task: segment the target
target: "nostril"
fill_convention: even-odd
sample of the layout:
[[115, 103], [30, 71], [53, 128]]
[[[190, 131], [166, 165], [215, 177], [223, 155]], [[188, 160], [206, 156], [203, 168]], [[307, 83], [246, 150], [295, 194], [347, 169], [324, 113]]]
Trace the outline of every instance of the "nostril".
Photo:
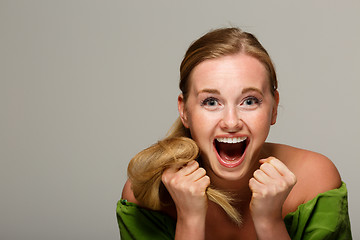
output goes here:
[[227, 111], [224, 111], [224, 115], [222, 121], [222, 126], [224, 129], [231, 130], [237, 130], [241, 124], [240, 121], [241, 123], [240, 117], [239, 117], [235, 108], [235, 107], [233, 108], [228, 108]]
[[228, 132], [235, 132], [239, 131], [242, 127], [242, 121], [239, 119], [227, 120], [225, 119], [221, 122], [220, 127]]

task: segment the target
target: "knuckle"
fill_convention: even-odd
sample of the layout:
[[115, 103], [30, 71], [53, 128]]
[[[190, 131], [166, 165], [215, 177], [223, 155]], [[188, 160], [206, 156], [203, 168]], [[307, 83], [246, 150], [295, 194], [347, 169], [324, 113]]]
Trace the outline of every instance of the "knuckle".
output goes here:
[[266, 158], [266, 163], [272, 164], [270, 163], [273, 161], [274, 157], [270, 157]]
[[277, 185], [278, 185], [279, 192], [281, 192], [287, 189], [288, 188], [288, 184], [284, 179], [280, 179], [282, 180], [279, 180]]
[[204, 184], [207, 186], [209, 186], [211, 182], [210, 179], [210, 177], [206, 175], [203, 177]]
[[255, 179], [253, 178], [252, 177], [249, 181], [249, 184], [254, 184], [255, 183]]
[[262, 188], [260, 192], [259, 192], [261, 197], [265, 198], [266, 197], [270, 195], [269, 193], [269, 189], [267, 188], [263, 188], [263, 190]]
[[192, 195], [194, 195], [196, 188], [195, 190], [194, 186], [190, 185], [188, 189], [189, 193]]
[[265, 187], [263, 191], [265, 196], [272, 196], [276, 193], [277, 189], [275, 185], [271, 185], [267, 187]]
[[253, 174], [254, 177], [256, 177], [260, 175], [261, 175], [262, 171], [263, 170], [257, 169]]
[[271, 169], [271, 164], [267, 162], [265, 163], [264, 163], [260, 166], [260, 170], [264, 171], [269, 170], [270, 167]]
[[198, 196], [201, 192], [199, 186], [195, 185], [191, 185], [187, 188], [187, 192], [188, 191], [190, 195], [194, 196]]
[[167, 183], [168, 185], [175, 186], [180, 184], [177, 184], [177, 180], [174, 178], [172, 178], [168, 180]]
[[295, 174], [291, 173], [290, 178], [291, 184], [294, 185], [297, 183], [297, 179]]
[[210, 182], [210, 177], [207, 175], [205, 175], [204, 178], [206, 181]]
[[270, 157], [269, 159], [269, 163], [274, 163], [272, 164], [278, 163], [281, 161], [279, 160], [278, 159], [274, 157]]
[[252, 177], [249, 181], [249, 188], [252, 190], [254, 190], [255, 184], [255, 179], [253, 178]]
[[206, 170], [203, 168], [198, 168], [198, 170], [197, 170], [200, 174], [205, 175], [206, 174]]
[[197, 161], [193, 160], [189, 162], [183, 167], [191, 169], [195, 169], [199, 168], [199, 163]]
[[199, 168], [199, 163], [196, 161], [194, 161], [194, 166], [197, 168]]
[[296, 184], [297, 180], [296, 176], [291, 171], [286, 177], [286, 181], [287, 185], [292, 186]]
[[168, 177], [167, 173], [164, 172], [161, 177], [161, 179], [163, 183], [167, 183], [168, 181]]

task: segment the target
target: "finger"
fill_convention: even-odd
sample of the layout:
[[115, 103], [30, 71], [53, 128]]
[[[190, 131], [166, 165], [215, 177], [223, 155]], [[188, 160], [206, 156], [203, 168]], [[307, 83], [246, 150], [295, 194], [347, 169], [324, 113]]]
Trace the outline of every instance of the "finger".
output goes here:
[[271, 166], [272, 164], [282, 176], [293, 175], [293, 174], [284, 163], [279, 160], [275, 158], [273, 158], [270, 162]]
[[289, 170], [287, 166], [282, 162], [279, 160], [275, 158], [270, 158], [268, 161], [268, 163], [272, 165], [278, 171], [281, 176], [285, 177], [286, 181], [291, 184], [295, 184], [297, 180], [295, 174]]
[[208, 176], [204, 176], [204, 177], [200, 179], [196, 182], [195, 183], [187, 184], [186, 191], [186, 193], [188, 193], [192, 196], [205, 196], [207, 187], [210, 185], [210, 179]]
[[175, 166], [172, 166], [167, 168], [163, 171], [163, 175], [172, 175], [176, 173], [176, 171], [177, 173], [179, 168]]
[[199, 168], [199, 165], [197, 161], [193, 160], [191, 161], [186, 165], [179, 170], [178, 169], [178, 174], [186, 176], [192, 173]]
[[193, 182], [197, 181], [205, 176], [206, 176], [206, 170], [203, 168], [199, 168], [195, 170], [192, 174], [188, 175], [190, 177], [191, 181], [195, 181]]
[[283, 162], [278, 159], [273, 157], [268, 157], [270, 158], [260, 160], [260, 162], [267, 163], [268, 163], [275, 167], [275, 169], [280, 173], [278, 174], [284, 175], [290, 172], [291, 172]]
[[265, 184], [266, 183], [270, 182], [271, 178], [261, 170], [259, 169], [257, 170], [253, 173], [253, 175], [254, 179], [261, 183]]
[[260, 189], [263, 185], [262, 183], [258, 182], [255, 178], [251, 178], [249, 181], [249, 187], [250, 189], [253, 193], [258, 191], [258, 189]]
[[197, 181], [198, 185], [199, 183], [200, 188], [204, 190], [204, 191], [209, 187], [210, 183], [210, 177], [206, 175], [204, 176]]
[[260, 167], [260, 171], [261, 170], [267, 175], [271, 178], [277, 178], [281, 177], [281, 175], [277, 169], [271, 164], [268, 162], [263, 163]]

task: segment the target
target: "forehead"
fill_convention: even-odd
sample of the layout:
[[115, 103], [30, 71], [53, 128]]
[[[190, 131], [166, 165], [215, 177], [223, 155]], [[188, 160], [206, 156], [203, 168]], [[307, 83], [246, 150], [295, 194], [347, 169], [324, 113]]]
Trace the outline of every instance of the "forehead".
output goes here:
[[190, 74], [190, 85], [193, 90], [199, 91], [203, 88], [209, 88], [233, 90], [237, 88], [254, 87], [264, 91], [264, 92], [270, 88], [268, 73], [266, 69], [262, 63], [254, 57], [240, 53], [241, 54], [232, 55], [214, 59], [206, 60], [195, 67]]

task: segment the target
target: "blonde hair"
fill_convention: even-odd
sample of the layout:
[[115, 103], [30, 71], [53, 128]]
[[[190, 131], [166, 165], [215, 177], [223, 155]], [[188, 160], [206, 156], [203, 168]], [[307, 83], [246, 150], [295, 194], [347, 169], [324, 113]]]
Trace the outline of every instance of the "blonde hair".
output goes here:
[[254, 57], [262, 63], [268, 72], [271, 93], [274, 94], [278, 86], [275, 69], [271, 59], [268, 53], [255, 36], [248, 32], [244, 32], [238, 28], [222, 28], [209, 32], [191, 44], [191, 45], [188, 49], [180, 66], [180, 82], [179, 86], [186, 102], [188, 94], [190, 83], [189, 79], [191, 71], [200, 63], [206, 60], [218, 58], [238, 53], [242, 53]]
[[[199, 149], [195, 142], [191, 139], [191, 135], [189, 129], [185, 128], [179, 117], [170, 130], [166, 138], [153, 145], [137, 154], [130, 162], [128, 168], [128, 175], [131, 182], [135, 198], [142, 203], [143, 206], [154, 210], [159, 210], [167, 204], [166, 199], [168, 199], [169, 195], [161, 181], [161, 175], [166, 168], [173, 166], [181, 167], [190, 161], [198, 158], [199, 153]], [[273, 96], [277, 88], [277, 82], [275, 70], [271, 60], [267, 52], [259, 42], [252, 34], [244, 32], [237, 28], [225, 28], [212, 31], [206, 34], [193, 43], [187, 51], [180, 67], [180, 86], [185, 102], [186, 102], [190, 85], [190, 75], [192, 70], [200, 63], [208, 59], [212, 59], [241, 52], [254, 57], [260, 61], [264, 65], [268, 72], [269, 80], [271, 87], [271, 92]], [[219, 205], [229, 216], [234, 222], [240, 225], [242, 220], [239, 213], [232, 205], [233, 200], [229, 193], [214, 189], [210, 186], [206, 192], [209, 199]]]

